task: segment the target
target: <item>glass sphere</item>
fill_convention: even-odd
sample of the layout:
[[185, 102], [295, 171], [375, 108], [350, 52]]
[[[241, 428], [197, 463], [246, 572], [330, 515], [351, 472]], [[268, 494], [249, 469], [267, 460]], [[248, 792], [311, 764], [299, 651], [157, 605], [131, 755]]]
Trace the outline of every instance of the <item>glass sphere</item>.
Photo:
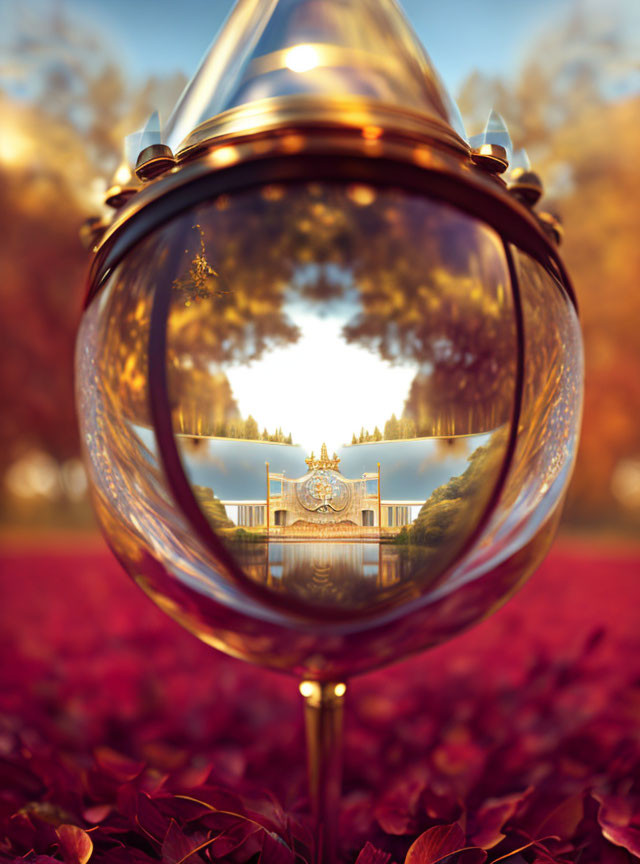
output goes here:
[[[532, 572], [551, 542], [572, 465], [580, 418], [582, 379], [581, 341], [575, 310], [562, 285], [547, 269], [517, 249], [508, 250], [492, 228], [448, 205], [391, 188], [327, 183], [270, 185], [220, 197], [178, 215], [142, 240], [113, 271], [85, 313], [78, 340], [77, 381], [80, 422], [98, 517], [113, 550], [135, 581], [167, 612], [211, 645], [246, 660], [324, 680], [365, 671], [442, 641], [495, 609]], [[508, 257], [512, 257], [520, 289], [512, 284]]]

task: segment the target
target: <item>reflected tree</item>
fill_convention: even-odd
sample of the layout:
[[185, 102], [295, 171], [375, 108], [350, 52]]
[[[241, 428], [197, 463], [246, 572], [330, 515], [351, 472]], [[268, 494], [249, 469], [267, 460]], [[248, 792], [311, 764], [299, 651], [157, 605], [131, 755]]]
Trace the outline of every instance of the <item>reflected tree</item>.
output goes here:
[[449, 550], [468, 538], [481, 518], [504, 459], [507, 431], [503, 428], [492, 435], [488, 443], [476, 449], [468, 458], [469, 465], [462, 475], [455, 477], [435, 490], [420, 510], [414, 523], [396, 538], [395, 543], [429, 547], [440, 556], [444, 550]]

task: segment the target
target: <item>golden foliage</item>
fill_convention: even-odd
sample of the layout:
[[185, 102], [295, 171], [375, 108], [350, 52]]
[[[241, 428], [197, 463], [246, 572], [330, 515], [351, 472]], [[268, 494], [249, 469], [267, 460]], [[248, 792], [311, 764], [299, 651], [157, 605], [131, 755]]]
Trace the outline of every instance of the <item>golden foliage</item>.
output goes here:
[[507, 85], [472, 75], [462, 90], [460, 103], [471, 131], [476, 131], [491, 104], [505, 115], [516, 147], [526, 147], [548, 190], [539, 208], [557, 211], [565, 224], [564, 256], [577, 292], [585, 344], [586, 390], [582, 439], [575, 472], [568, 499], [567, 518], [575, 522], [636, 526], [640, 520], [637, 497], [628, 503], [613, 493], [612, 478], [617, 466], [640, 461], [640, 290], [640, 244], [638, 240], [638, 202], [640, 198], [640, 98], [632, 93], [633, 55], [626, 42], [626, 34], [612, 13], [605, 32], [601, 22], [576, 8], [574, 15], [537, 45], [515, 81]]

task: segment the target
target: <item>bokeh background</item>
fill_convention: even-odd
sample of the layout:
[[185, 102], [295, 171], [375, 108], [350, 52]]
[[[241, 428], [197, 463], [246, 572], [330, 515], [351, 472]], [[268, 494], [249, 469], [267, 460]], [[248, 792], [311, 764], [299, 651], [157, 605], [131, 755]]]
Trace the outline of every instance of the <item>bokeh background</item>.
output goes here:
[[[3, 537], [62, 529], [95, 531], [81, 462], [74, 414], [72, 373], [74, 336], [79, 319], [88, 259], [78, 237], [81, 223], [99, 211], [106, 187], [122, 157], [124, 136], [140, 127], [154, 108], [165, 118], [232, 5], [230, 0], [181, 0], [180, 4], [147, 0], [0, 0], [0, 346], [0, 519]], [[480, 131], [492, 106], [504, 115], [516, 147], [525, 147], [547, 186], [543, 207], [559, 215], [565, 226], [564, 254], [577, 289], [586, 345], [587, 387], [582, 442], [564, 519], [564, 530], [635, 535], [640, 527], [640, 248], [637, 231], [640, 195], [640, 74], [637, 62], [640, 10], [638, 0], [448, 0], [447, 4], [407, 0], [404, 8], [462, 111], [469, 135]]]
[[[305, 768], [302, 719], [295, 682], [211, 651], [163, 614], [124, 575], [97, 535], [81, 463], [73, 400], [73, 353], [88, 260], [78, 236], [83, 220], [99, 212], [105, 190], [123, 155], [123, 139], [157, 109], [165, 117], [232, 4], [226, 0], [0, 0], [0, 863], [139, 864], [219, 861], [295, 864], [305, 843]], [[457, 835], [459, 848], [481, 845], [489, 862], [507, 860], [514, 864], [632, 864], [640, 861], [640, 544], [640, 483], [640, 69], [640, 2], [634, 0], [405, 0], [406, 11], [461, 108], [469, 135], [480, 131], [493, 106], [509, 123], [515, 147], [525, 147], [547, 186], [542, 206], [561, 217], [565, 226], [564, 254], [577, 288], [586, 345], [587, 386], [583, 436], [563, 523], [564, 534], [531, 582], [498, 613], [449, 644], [350, 683], [341, 843], [345, 861], [361, 864], [432, 864], [444, 854], [436, 837]], [[224, 832], [205, 807], [196, 814], [184, 807], [184, 791], [227, 812]], [[422, 854], [405, 855], [417, 836]], [[482, 860], [477, 848], [460, 860]]]

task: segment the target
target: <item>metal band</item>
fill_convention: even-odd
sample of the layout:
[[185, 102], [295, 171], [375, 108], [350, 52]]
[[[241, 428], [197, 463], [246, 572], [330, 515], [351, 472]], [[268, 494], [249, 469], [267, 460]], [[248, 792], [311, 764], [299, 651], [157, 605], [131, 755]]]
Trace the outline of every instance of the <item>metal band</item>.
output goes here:
[[529, 210], [508, 193], [500, 181], [489, 177], [469, 162], [429, 147], [402, 139], [372, 140], [344, 129], [329, 135], [325, 132], [297, 129], [278, 135], [254, 136], [219, 146], [173, 170], [138, 193], [125, 207], [94, 250], [96, 254], [91, 268], [85, 305], [89, 304], [107, 277], [131, 249], [147, 235], [180, 213], [204, 201], [269, 183], [344, 182], [397, 188], [449, 204], [489, 225], [508, 243], [515, 245], [557, 275], [575, 306], [576, 301], [569, 277], [556, 248]]

